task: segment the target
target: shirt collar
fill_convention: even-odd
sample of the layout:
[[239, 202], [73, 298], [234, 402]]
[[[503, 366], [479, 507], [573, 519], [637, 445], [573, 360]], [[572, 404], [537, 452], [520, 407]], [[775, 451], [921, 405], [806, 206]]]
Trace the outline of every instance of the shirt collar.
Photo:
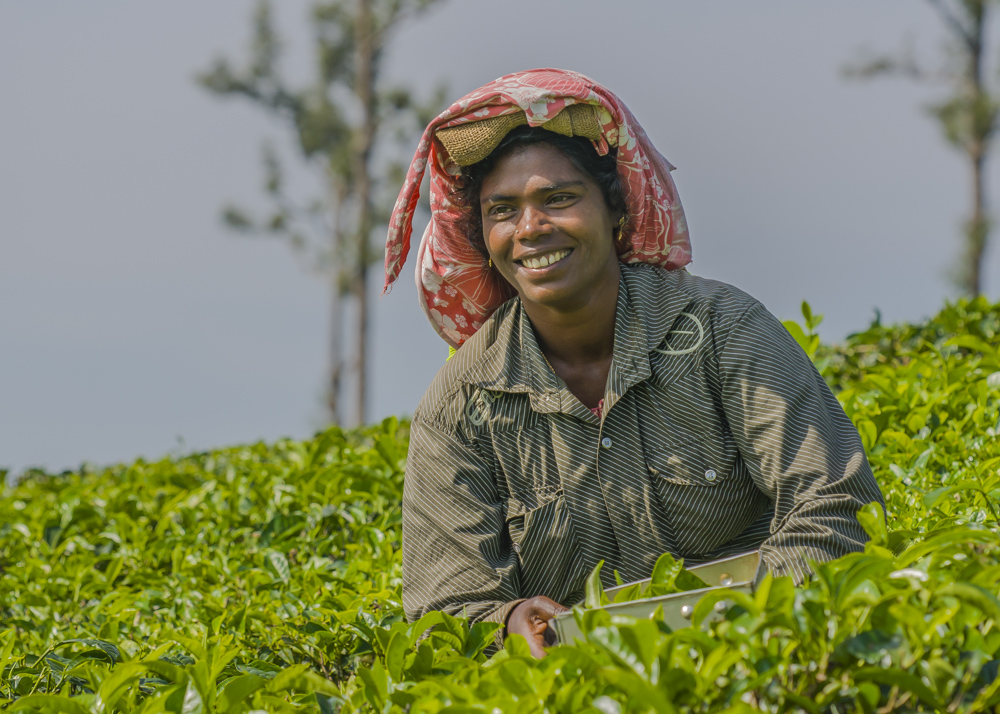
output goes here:
[[[614, 352], [604, 407], [607, 411], [628, 388], [648, 378], [651, 374], [649, 353], [663, 342], [672, 324], [690, 301], [689, 297], [675, 288], [673, 276], [667, 271], [643, 264], [632, 266], [622, 265], [616, 311]], [[529, 320], [519, 298], [514, 298], [499, 308], [492, 318], [499, 321], [495, 340], [466, 374], [463, 381], [487, 390], [529, 394], [533, 410], [540, 412], [579, 411], [570, 407], [570, 394], [561, 379], [555, 374], [542, 353]], [[579, 405], [589, 415], [590, 411]]]

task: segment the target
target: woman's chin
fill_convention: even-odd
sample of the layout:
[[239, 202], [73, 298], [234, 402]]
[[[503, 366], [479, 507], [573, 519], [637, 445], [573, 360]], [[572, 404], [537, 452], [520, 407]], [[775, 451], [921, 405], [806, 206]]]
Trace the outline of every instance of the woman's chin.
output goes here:
[[588, 304], [593, 293], [593, 286], [581, 281], [565, 279], [548, 281], [544, 283], [520, 284], [518, 291], [523, 303], [560, 311], [570, 311]]
[[616, 296], [619, 273], [619, 265], [617, 259], [598, 270], [567, 269], [539, 278], [529, 275], [524, 271], [517, 275], [518, 280], [516, 288], [523, 301], [558, 309], [563, 305], [568, 311], [592, 303], [595, 297], [611, 289]]

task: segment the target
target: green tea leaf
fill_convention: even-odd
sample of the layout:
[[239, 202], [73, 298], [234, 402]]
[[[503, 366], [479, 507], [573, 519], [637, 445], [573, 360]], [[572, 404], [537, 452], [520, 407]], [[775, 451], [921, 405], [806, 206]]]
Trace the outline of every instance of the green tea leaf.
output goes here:
[[408, 637], [402, 633], [396, 633], [390, 640], [385, 653], [385, 664], [389, 677], [394, 681], [400, 681], [402, 678], [405, 655], [410, 651], [410, 642]]
[[874, 448], [878, 435], [878, 430], [875, 424], [871, 421], [867, 419], [861, 419], [856, 424], [864, 448], [866, 452], [870, 452]]
[[284, 582], [289, 582], [291, 578], [291, 570], [287, 559], [285, 555], [279, 552], [271, 551], [266, 554], [266, 560], [271, 569], [275, 574], [279, 578]]
[[789, 333], [806, 353], [810, 354], [809, 350], [812, 346], [812, 341], [806, 334], [801, 326], [795, 321], [788, 320], [781, 322]]
[[586, 580], [585, 589], [585, 604], [587, 608], [599, 608], [604, 604], [603, 587], [600, 577], [600, 572], [604, 562], [602, 559], [595, 567]]
[[888, 532], [884, 513], [880, 504], [873, 502], [864, 506], [858, 511], [857, 516], [859, 522], [871, 539], [873, 544], [883, 546], [888, 543]]
[[24, 711], [39, 712], [43, 714], [91, 714], [89, 709], [67, 697], [44, 694], [33, 694], [18, 699], [8, 706], [5, 711], [11, 712]]
[[911, 692], [918, 697], [926, 704], [936, 709], [942, 708], [935, 694], [916, 676], [905, 671], [897, 670], [883, 669], [876, 667], [864, 667], [854, 672], [854, 680], [860, 682], [871, 682], [888, 686], [898, 686], [903, 692]]
[[968, 606], [974, 607], [996, 623], [1000, 623], [1000, 602], [994, 594], [978, 586], [969, 583], [953, 582], [945, 585], [935, 592], [936, 597], [944, 596], [956, 598]]
[[377, 711], [381, 711], [383, 708], [388, 695], [388, 687], [386, 677], [386, 673], [378, 662], [370, 669], [362, 667], [357, 672], [359, 679], [363, 682], [364, 688], [364, 696], [372, 707]]
[[220, 691], [218, 697], [217, 709], [228, 714], [243, 711], [247, 701], [253, 694], [266, 686], [269, 680], [253, 674], [247, 674], [234, 677], [228, 681]]

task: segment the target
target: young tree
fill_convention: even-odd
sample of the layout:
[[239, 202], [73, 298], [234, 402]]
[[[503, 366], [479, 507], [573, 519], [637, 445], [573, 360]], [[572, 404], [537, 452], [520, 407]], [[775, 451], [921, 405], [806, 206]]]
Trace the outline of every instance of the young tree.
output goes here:
[[958, 271], [957, 282], [964, 292], [974, 296], [982, 292], [982, 264], [991, 228], [986, 199], [985, 174], [996, 126], [1000, 87], [988, 77], [985, 68], [987, 57], [986, 36], [993, 0], [928, 0], [943, 22], [949, 37], [946, 59], [938, 69], [930, 70], [917, 61], [909, 50], [894, 56], [869, 57], [846, 70], [849, 75], [866, 78], [883, 75], [904, 76], [921, 82], [947, 86], [950, 94], [944, 99], [930, 106], [929, 111], [938, 121], [948, 142], [963, 153], [968, 163], [973, 187], [972, 212], [964, 227], [965, 247]]
[[320, 0], [311, 7], [316, 73], [311, 83], [295, 88], [278, 71], [282, 44], [275, 30], [269, 1], [259, 0], [254, 19], [254, 30], [249, 59], [242, 68], [222, 57], [197, 78], [202, 86], [220, 96], [239, 96], [285, 121], [307, 163], [318, 169], [324, 189], [322, 197], [302, 204], [287, 195], [277, 152], [266, 142], [263, 148], [265, 188], [272, 205], [267, 217], [254, 218], [245, 210], [230, 205], [223, 210], [224, 221], [235, 230], [284, 238], [294, 248], [306, 254], [309, 264], [326, 274], [331, 282], [330, 353], [326, 401], [332, 421], [341, 422], [345, 365], [343, 342], [343, 311], [345, 298], [352, 298], [357, 309], [354, 366], [357, 381], [355, 417], [359, 423], [365, 422], [369, 382], [368, 357], [370, 315], [367, 267], [383, 258], [370, 244], [371, 232], [386, 222], [394, 193], [380, 196], [381, 184], [400, 176], [399, 163], [377, 160], [378, 147], [388, 142], [404, 142], [408, 151], [414, 135], [431, 119], [441, 102], [441, 92], [424, 106], [416, 102], [407, 89], [383, 86], [380, 70], [392, 31], [439, 0]]

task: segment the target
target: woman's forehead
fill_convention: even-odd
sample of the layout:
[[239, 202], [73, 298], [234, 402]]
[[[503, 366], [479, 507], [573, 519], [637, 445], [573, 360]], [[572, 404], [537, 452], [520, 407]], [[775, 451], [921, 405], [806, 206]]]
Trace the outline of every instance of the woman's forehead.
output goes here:
[[483, 201], [495, 194], [508, 195], [516, 195], [545, 188], [546, 186], [559, 187], [571, 184], [593, 184], [593, 180], [583, 171], [578, 168], [562, 151], [547, 143], [538, 143], [520, 147], [518, 147], [500, 159], [489, 173], [484, 177], [480, 194]]

